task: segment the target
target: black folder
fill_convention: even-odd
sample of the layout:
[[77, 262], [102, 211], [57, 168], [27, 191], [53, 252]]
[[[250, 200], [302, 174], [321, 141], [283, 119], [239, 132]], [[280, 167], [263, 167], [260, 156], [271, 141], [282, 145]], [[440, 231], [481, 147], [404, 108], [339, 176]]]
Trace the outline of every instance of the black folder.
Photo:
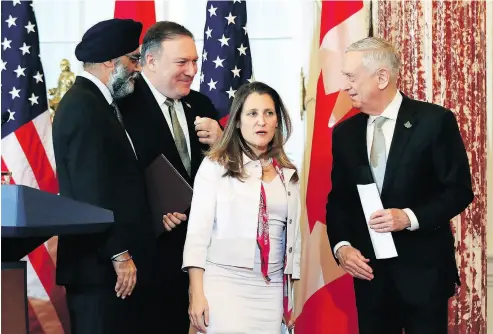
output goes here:
[[148, 200], [150, 204], [156, 237], [165, 231], [163, 223], [163, 215], [174, 212], [183, 213], [187, 211], [190, 207], [193, 193], [193, 189], [181, 175], [165, 157], [163, 154], [157, 157], [145, 171]]

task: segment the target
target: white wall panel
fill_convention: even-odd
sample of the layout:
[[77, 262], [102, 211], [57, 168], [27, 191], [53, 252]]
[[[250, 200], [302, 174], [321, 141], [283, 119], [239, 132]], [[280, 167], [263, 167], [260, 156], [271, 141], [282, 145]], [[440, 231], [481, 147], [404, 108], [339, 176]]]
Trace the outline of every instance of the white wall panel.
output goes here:
[[75, 47], [82, 37], [84, 32], [91, 26], [100, 21], [113, 17], [114, 13], [114, 0], [109, 0], [34, 0], [34, 6], [35, 14], [39, 29], [40, 45], [40, 50], [47, 88], [56, 87], [58, 78], [60, 71], [60, 61], [65, 58], [70, 61], [72, 71], [77, 74], [82, 70], [81, 64], [75, 57]]

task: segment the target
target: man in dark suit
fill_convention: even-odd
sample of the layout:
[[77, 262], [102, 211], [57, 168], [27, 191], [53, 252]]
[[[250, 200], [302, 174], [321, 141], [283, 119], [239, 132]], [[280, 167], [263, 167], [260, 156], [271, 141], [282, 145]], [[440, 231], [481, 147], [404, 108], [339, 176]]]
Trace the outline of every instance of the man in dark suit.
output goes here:
[[146, 199], [145, 185], [131, 141], [123, 126], [121, 115], [113, 100], [133, 92], [135, 78], [140, 68], [139, 39], [143, 24], [130, 20], [113, 19], [98, 23], [87, 31], [75, 51], [77, 59], [83, 62], [84, 71], [60, 102], [53, 124], [53, 139], [60, 195], [108, 209], [114, 212], [114, 225], [104, 233], [87, 235], [60, 236], [58, 241], [57, 270], [56, 276], [57, 284], [65, 286], [70, 317], [72, 334], [141, 333], [146, 323], [140, 316], [145, 315], [145, 298], [142, 294], [151, 280], [150, 264], [154, 239], [150, 213]]
[[[220, 138], [222, 131], [217, 121], [217, 113], [210, 99], [201, 93], [191, 90], [191, 85], [197, 70], [197, 53], [193, 35], [185, 27], [173, 22], [158, 22], [147, 30], [141, 49], [143, 69], [135, 84], [135, 92], [119, 102], [126, 126], [134, 142], [138, 158], [143, 169], [147, 167], [162, 153], [191, 186], [203, 158], [203, 153]], [[163, 223], [167, 231], [157, 238], [157, 246], [155, 303], [162, 328], [176, 328], [175, 333], [188, 333], [189, 323], [188, 312], [188, 275], [181, 270], [183, 250], [186, 233], [187, 213], [172, 212], [165, 215]]]
[[[473, 200], [470, 171], [465, 148], [453, 113], [443, 107], [410, 99], [400, 93], [395, 86], [400, 65], [399, 56], [390, 44], [378, 38], [366, 38], [351, 45], [347, 50], [344, 58], [343, 73], [347, 79], [344, 89], [350, 96], [354, 107], [359, 108], [362, 112], [337, 125], [333, 132], [333, 149], [332, 190], [328, 197], [326, 222], [328, 235], [336, 258], [344, 270], [353, 276], [358, 313], [360, 334], [401, 334], [404, 328], [406, 334], [447, 334], [447, 303], [459, 281], [455, 260], [454, 239], [449, 221], [464, 210]], [[376, 183], [384, 209], [374, 212], [367, 224], [356, 185]], [[378, 233], [391, 233], [397, 252], [397, 256], [376, 257], [368, 228]]]

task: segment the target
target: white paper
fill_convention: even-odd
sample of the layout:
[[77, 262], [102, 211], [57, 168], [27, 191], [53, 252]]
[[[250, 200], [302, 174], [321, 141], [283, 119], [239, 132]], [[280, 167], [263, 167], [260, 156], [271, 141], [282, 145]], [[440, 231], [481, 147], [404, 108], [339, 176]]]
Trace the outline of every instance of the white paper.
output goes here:
[[364, 185], [357, 185], [357, 187], [363, 209], [375, 255], [377, 259], [384, 259], [396, 257], [398, 256], [392, 236], [391, 232], [386, 232], [382, 233], [374, 231], [369, 225], [370, 217], [374, 212], [383, 208], [378, 189], [375, 183]]

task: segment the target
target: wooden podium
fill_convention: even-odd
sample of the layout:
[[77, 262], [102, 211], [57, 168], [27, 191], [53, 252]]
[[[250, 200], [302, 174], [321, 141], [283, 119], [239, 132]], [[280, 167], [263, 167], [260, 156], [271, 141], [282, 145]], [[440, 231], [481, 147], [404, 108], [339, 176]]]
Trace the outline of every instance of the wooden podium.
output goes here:
[[27, 277], [26, 276], [26, 262], [18, 261], [20, 262], [10, 262], [1, 264], [1, 289], [2, 293], [1, 300], [1, 332], [14, 334], [21, 333], [28, 333], [29, 328], [28, 324], [26, 286]]

